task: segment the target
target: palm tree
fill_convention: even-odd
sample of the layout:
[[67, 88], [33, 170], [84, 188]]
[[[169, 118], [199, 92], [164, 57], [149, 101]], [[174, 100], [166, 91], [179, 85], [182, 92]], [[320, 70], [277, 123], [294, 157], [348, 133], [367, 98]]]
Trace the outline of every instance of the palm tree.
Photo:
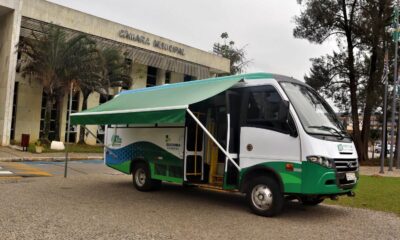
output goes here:
[[[45, 142], [49, 142], [50, 122], [53, 105], [55, 103], [61, 104], [63, 97], [73, 81], [78, 79], [88, 71], [95, 69], [95, 62], [97, 54], [96, 43], [90, 39], [85, 35], [68, 35], [61, 27], [51, 24], [47, 25], [42, 25], [40, 34], [32, 31], [32, 38], [25, 38], [20, 41], [19, 46], [19, 51], [23, 54], [25, 61], [21, 68], [22, 76], [38, 80], [42, 84], [44, 93], [47, 95], [46, 102], [45, 113], [44, 130], [42, 138]], [[58, 107], [56, 122], [58, 122], [60, 114], [60, 107]], [[57, 136], [59, 133], [59, 125], [57, 125], [56, 130]]]
[[100, 77], [102, 81], [106, 91], [108, 95], [109, 87], [121, 87], [126, 89], [130, 87], [132, 83], [132, 79], [130, 75], [130, 68], [125, 59], [117, 49], [113, 48], [106, 48], [101, 51], [102, 61], [102, 68], [100, 72]]
[[[111, 87], [118, 87], [129, 88], [132, 83], [132, 79], [129, 73], [130, 71], [129, 66], [119, 51], [113, 48], [106, 48], [102, 50], [99, 50], [100, 58], [98, 62], [96, 75], [93, 71], [88, 72], [83, 76], [78, 79], [78, 85], [83, 95], [82, 110], [87, 110], [87, 101], [90, 94], [94, 92], [97, 92], [108, 96], [110, 86]], [[84, 143], [84, 139], [85, 133], [84, 126], [81, 126], [79, 139], [79, 143]]]

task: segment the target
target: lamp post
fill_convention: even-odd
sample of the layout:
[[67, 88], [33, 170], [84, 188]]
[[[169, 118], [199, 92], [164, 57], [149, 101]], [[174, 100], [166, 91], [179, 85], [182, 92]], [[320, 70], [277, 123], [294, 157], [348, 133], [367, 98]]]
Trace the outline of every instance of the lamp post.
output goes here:
[[65, 161], [64, 174], [64, 178], [68, 177], [67, 176], [68, 162], [68, 145], [70, 134], [70, 121], [72, 109], [72, 103], [73, 85], [73, 81], [71, 84], [69, 98], [69, 107], [68, 111], [69, 111], [68, 115], [67, 130], [67, 137], [65, 140]]

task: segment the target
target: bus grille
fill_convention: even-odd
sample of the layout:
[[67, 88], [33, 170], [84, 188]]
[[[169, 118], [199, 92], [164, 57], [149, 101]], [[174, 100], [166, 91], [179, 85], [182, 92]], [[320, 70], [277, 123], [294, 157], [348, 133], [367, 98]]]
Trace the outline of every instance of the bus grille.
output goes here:
[[335, 167], [336, 165], [337, 172], [354, 172], [358, 170], [358, 164], [357, 159], [334, 159]]

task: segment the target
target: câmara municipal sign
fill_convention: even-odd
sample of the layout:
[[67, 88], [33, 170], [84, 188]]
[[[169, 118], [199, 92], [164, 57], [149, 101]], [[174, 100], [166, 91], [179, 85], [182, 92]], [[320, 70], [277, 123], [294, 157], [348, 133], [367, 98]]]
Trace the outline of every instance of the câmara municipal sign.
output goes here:
[[123, 29], [119, 31], [119, 37], [131, 40], [144, 45], [150, 46], [166, 51], [183, 56], [185, 55], [184, 49], [164, 42], [156, 39], [152, 40], [148, 37], [125, 30], [124, 31]]

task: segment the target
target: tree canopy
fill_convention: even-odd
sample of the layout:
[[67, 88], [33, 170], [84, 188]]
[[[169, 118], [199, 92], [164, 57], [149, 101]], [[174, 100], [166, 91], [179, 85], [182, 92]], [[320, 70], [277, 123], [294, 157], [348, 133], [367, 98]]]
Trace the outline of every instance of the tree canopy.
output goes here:
[[36, 32], [32, 31], [32, 38], [23, 38], [19, 44], [19, 51], [23, 54], [24, 62], [21, 66], [21, 70], [22, 76], [37, 80], [42, 84], [44, 93], [46, 94], [46, 101], [44, 129], [42, 138], [46, 143], [49, 139], [51, 113], [55, 102], [62, 96], [69, 87], [72, 81], [79, 79], [85, 74], [95, 69], [94, 59], [97, 57], [96, 43], [84, 35], [80, 34], [73, 36], [68, 36], [60, 27], [51, 24], [41, 26], [41, 32]]
[[390, 44], [390, 35], [385, 27], [390, 25], [393, 6], [393, 1], [387, 0], [366, 1], [354, 0], [305, 0], [298, 1], [301, 7], [301, 13], [295, 17], [295, 27], [292, 34], [297, 38], [306, 39], [313, 43], [320, 44], [332, 38], [337, 41], [337, 49], [330, 54], [311, 59], [312, 65], [309, 74], [305, 76], [306, 82], [328, 97], [332, 98], [341, 111], [351, 111], [353, 126], [353, 136], [360, 160], [368, 158], [368, 145], [371, 115], [380, 104], [382, 85], [380, 81], [383, 69], [383, 63], [385, 47]]
[[74, 82], [74, 89], [82, 91], [83, 99], [83, 109], [87, 109], [87, 100], [89, 95], [93, 92], [98, 92], [102, 94], [108, 94], [109, 88], [118, 86], [129, 88], [132, 82], [125, 60], [121, 53], [115, 49], [109, 48], [99, 48], [96, 41], [87, 35], [78, 33], [68, 33], [62, 28], [53, 24], [41, 25], [41, 32], [36, 32], [32, 31], [31, 37], [22, 39], [19, 44], [19, 52], [23, 55], [23, 59], [20, 70], [23, 77], [28, 77], [40, 82], [43, 87], [43, 91], [46, 96], [44, 129], [42, 138], [45, 142], [49, 142], [50, 123], [51, 115], [54, 105], [57, 107], [56, 126], [56, 138], [58, 141], [60, 129], [59, 122], [60, 116], [60, 111], [64, 97]]
[[230, 61], [230, 71], [229, 75], [231, 75], [241, 73], [244, 71], [250, 62], [246, 57], [246, 54], [245, 47], [240, 48], [236, 47], [235, 43], [233, 40], [229, 40], [229, 36], [227, 32], [223, 32], [221, 36], [222, 43], [218, 42], [213, 44], [213, 52], [216, 54], [229, 59]]

